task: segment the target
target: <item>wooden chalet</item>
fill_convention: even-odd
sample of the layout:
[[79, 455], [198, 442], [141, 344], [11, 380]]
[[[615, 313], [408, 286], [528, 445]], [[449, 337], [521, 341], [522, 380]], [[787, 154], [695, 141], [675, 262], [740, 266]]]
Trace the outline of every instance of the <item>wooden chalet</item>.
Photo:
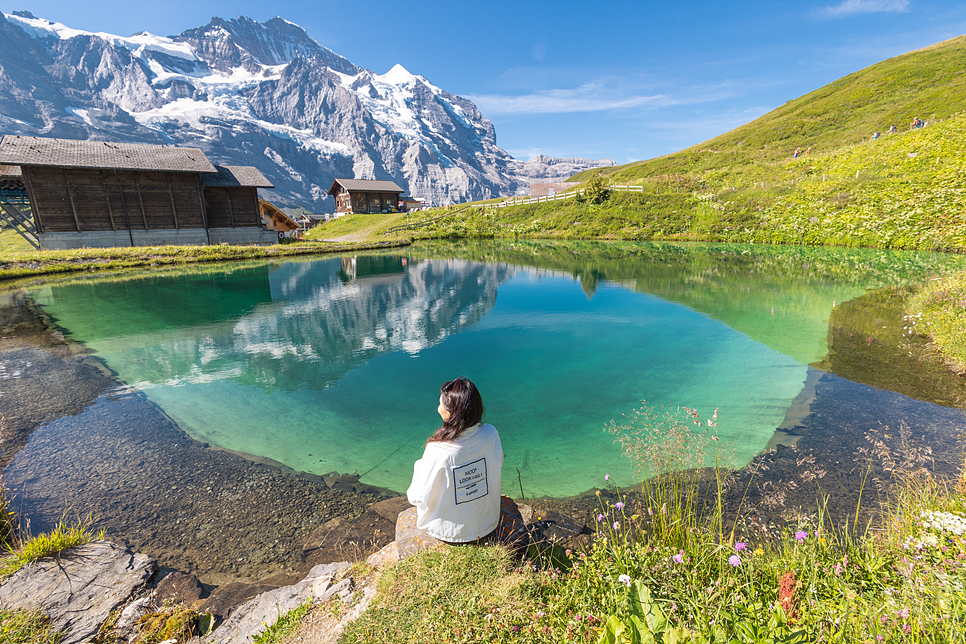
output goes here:
[[12, 136], [0, 138], [0, 165], [19, 166], [28, 203], [26, 215], [32, 220], [33, 232], [41, 249], [181, 244], [270, 243], [277, 240], [276, 234], [262, 225], [256, 189], [273, 187], [256, 168], [244, 166], [213, 166], [200, 149], [194, 148]]
[[273, 204], [260, 198], [258, 202], [263, 223], [268, 230], [273, 231], [277, 234], [279, 240], [296, 236], [298, 232], [302, 229], [299, 223]]
[[336, 211], [338, 215], [353, 213], [371, 214], [398, 211], [400, 207], [400, 195], [405, 191], [392, 181], [384, 180], [368, 180], [336, 178], [327, 194], [334, 196], [336, 204]]

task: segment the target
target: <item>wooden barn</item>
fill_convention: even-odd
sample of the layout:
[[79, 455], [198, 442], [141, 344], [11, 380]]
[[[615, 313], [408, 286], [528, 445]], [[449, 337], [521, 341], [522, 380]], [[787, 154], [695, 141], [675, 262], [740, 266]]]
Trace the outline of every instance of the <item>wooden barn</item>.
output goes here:
[[256, 168], [244, 166], [214, 167], [199, 148], [191, 148], [15, 136], [0, 138], [0, 164], [19, 166], [39, 244], [44, 249], [180, 244], [271, 243], [278, 238], [262, 225], [256, 189], [273, 187]]
[[400, 195], [405, 191], [392, 181], [384, 180], [365, 180], [336, 178], [327, 194], [334, 196], [336, 204], [336, 211], [337, 215], [353, 213], [371, 214], [388, 212], [400, 210]]

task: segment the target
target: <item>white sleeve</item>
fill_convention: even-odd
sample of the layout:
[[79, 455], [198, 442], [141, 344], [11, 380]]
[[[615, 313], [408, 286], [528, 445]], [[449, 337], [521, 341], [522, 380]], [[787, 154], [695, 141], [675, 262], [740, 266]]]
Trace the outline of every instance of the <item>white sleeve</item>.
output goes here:
[[414, 472], [412, 482], [406, 493], [410, 504], [418, 507], [427, 505], [431, 496], [439, 494], [438, 478], [445, 477], [446, 472], [439, 461], [424, 453], [423, 458], [417, 460], [414, 464]]

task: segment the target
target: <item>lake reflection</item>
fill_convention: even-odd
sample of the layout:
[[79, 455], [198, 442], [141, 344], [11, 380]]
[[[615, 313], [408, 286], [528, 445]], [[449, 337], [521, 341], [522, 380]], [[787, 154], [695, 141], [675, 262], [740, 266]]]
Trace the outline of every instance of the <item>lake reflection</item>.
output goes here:
[[526, 495], [566, 496], [601, 486], [605, 472], [628, 485], [635, 475], [602, 427], [646, 400], [659, 405], [696, 407], [707, 417], [717, 407], [722, 443], [740, 465], [767, 445], [805, 381], [808, 364], [821, 360], [827, 352], [828, 318], [834, 307], [875, 287], [917, 280], [963, 259], [938, 255], [865, 251], [664, 244], [488, 243], [418, 245], [399, 253], [289, 262], [223, 270], [189, 270], [174, 276], [89, 281], [35, 290], [31, 295], [72, 339], [86, 344], [124, 381], [137, 387], [193, 436], [214, 445], [267, 457], [306, 473], [357, 472], [370, 484], [404, 491], [425, 439], [440, 422], [435, 411], [440, 383], [461, 374], [475, 380], [485, 397], [488, 420], [500, 429], [506, 454], [504, 492], [519, 496], [518, 468]]

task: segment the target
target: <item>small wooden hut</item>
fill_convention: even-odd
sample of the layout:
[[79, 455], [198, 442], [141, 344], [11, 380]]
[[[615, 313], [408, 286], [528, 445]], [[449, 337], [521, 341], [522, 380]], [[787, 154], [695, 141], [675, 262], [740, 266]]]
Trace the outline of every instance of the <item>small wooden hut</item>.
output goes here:
[[257, 187], [273, 187], [256, 168], [240, 166], [214, 167], [200, 149], [179, 147], [13, 136], [0, 138], [0, 163], [19, 166], [40, 248], [49, 249], [177, 244], [241, 243], [271, 243], [277, 237], [262, 226], [257, 199]]
[[302, 229], [299, 223], [273, 204], [265, 200], [259, 199], [259, 207], [263, 223], [269, 231], [274, 231], [277, 235], [279, 240], [286, 238], [290, 238], [296, 235], [298, 231]]
[[398, 211], [400, 207], [400, 195], [405, 191], [392, 181], [384, 180], [368, 180], [336, 178], [327, 194], [334, 196], [336, 204], [336, 213], [340, 215], [352, 213], [371, 214]]

